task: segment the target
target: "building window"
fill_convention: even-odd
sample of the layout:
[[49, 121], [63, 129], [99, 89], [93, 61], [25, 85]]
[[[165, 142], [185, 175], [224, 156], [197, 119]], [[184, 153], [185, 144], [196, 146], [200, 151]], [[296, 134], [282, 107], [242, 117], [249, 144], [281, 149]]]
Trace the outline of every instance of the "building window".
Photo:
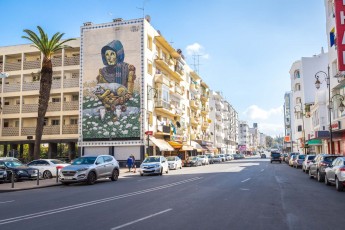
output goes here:
[[62, 100], [59, 98], [52, 98], [52, 102], [55, 103], [60, 102]]
[[153, 70], [153, 66], [151, 61], [149, 60], [147, 60], [147, 70], [148, 74], [152, 75]]
[[79, 95], [72, 95], [72, 101], [78, 101], [79, 99]]
[[60, 125], [60, 120], [52, 120], [51, 124], [54, 125]]
[[79, 124], [78, 123], [78, 119], [76, 118], [71, 118], [70, 120], [70, 124], [73, 125]]
[[298, 70], [297, 69], [294, 73], [294, 79], [300, 78], [300, 71]]
[[302, 126], [300, 125], [298, 126], [297, 127], [297, 131], [300, 132], [302, 131]]
[[295, 91], [300, 91], [301, 90], [301, 86], [298, 82], [296, 85], [295, 83]]
[[302, 102], [300, 97], [297, 97], [296, 100], [296, 104], [301, 104]]
[[147, 48], [150, 50], [152, 50], [152, 38], [153, 37], [149, 36], [147, 38]]

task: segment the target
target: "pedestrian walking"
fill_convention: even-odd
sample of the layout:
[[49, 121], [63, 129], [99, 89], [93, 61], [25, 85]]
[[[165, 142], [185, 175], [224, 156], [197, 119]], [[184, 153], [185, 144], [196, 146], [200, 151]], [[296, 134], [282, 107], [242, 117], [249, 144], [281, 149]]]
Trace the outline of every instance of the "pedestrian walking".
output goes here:
[[130, 173], [131, 171], [131, 169], [133, 165], [133, 160], [131, 156], [129, 156], [127, 160], [127, 166], [129, 170]]
[[132, 153], [131, 157], [133, 161], [133, 172], [136, 173], [136, 169], [135, 158], [133, 154]]

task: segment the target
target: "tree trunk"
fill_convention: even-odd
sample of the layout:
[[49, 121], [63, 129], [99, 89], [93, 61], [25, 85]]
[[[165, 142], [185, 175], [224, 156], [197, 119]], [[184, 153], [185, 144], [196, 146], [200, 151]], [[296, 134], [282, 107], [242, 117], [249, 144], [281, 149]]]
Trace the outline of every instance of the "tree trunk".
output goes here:
[[40, 157], [40, 146], [43, 132], [45, 115], [48, 107], [48, 105], [52, 83], [52, 77], [53, 73], [52, 68], [52, 64], [51, 60], [44, 57], [43, 59], [41, 72], [40, 87], [39, 96], [38, 113], [36, 130], [35, 134], [34, 159], [39, 159]]

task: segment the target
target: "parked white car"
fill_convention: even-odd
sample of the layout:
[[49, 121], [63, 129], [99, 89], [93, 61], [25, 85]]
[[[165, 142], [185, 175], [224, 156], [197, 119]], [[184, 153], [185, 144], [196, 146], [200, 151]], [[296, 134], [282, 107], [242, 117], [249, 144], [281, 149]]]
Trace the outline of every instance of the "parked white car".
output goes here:
[[338, 191], [343, 191], [345, 186], [345, 157], [339, 157], [334, 160], [333, 161], [331, 165], [325, 169], [325, 183], [326, 185], [335, 184], [337, 192]]
[[315, 155], [306, 155], [306, 156], [302, 164], [302, 168], [303, 172], [304, 172], [308, 173], [309, 171], [310, 164], [312, 163], [312, 159], [313, 161], [315, 157]]
[[69, 165], [71, 164], [69, 164], [57, 159], [37, 159], [39, 160], [34, 160], [28, 163], [27, 166], [38, 169], [44, 179], [49, 179], [57, 176], [57, 170], [59, 170], [59, 171], [64, 167]]
[[209, 160], [207, 156], [208, 155], [198, 155], [197, 157], [202, 159], [202, 165], [209, 165]]
[[178, 168], [181, 169], [182, 169], [182, 163], [181, 159], [177, 156], [170, 156], [166, 158], [168, 162], [169, 169], [173, 169], [177, 170]]
[[156, 174], [163, 175], [163, 172], [166, 172], [168, 175], [169, 169], [168, 162], [166, 158], [163, 156], [150, 156], [146, 158], [145, 159], [140, 166], [139, 172], [142, 177], [145, 174]]

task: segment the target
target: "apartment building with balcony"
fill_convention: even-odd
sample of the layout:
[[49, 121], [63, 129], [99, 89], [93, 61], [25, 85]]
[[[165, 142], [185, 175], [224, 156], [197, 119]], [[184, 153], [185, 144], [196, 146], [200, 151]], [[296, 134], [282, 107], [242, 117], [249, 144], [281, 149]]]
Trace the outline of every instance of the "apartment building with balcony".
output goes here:
[[284, 96], [284, 131], [286, 139], [284, 139], [284, 149], [282, 149], [286, 152], [293, 152], [292, 144], [294, 139], [293, 135], [292, 137], [292, 132], [291, 127], [295, 127], [292, 124], [293, 120], [290, 118], [295, 114], [292, 114], [293, 110], [291, 107], [292, 101], [292, 92], [286, 92]]
[[250, 151], [251, 149], [252, 144], [251, 141], [252, 140], [251, 136], [252, 136], [250, 132], [249, 131], [250, 128], [246, 121], [239, 121], [239, 151]]
[[[19, 45], [0, 47], [0, 70], [9, 74], [9, 77], [0, 79], [0, 99], [1, 103], [0, 118], [0, 145], [3, 145], [4, 155], [13, 150], [19, 153], [17, 157], [22, 157], [23, 151], [23, 144], [29, 144], [29, 151], [32, 155], [34, 146], [39, 92], [39, 85], [42, 54], [29, 44], [24, 45]], [[73, 157], [76, 153], [76, 145], [78, 138], [79, 84], [80, 64], [80, 39], [69, 42], [67, 47], [56, 53], [52, 56], [53, 70], [53, 80], [50, 99], [45, 119], [45, 124], [42, 139], [42, 143], [48, 144], [49, 148], [48, 157], [58, 157], [57, 144], [66, 144], [69, 148], [69, 154]]]

